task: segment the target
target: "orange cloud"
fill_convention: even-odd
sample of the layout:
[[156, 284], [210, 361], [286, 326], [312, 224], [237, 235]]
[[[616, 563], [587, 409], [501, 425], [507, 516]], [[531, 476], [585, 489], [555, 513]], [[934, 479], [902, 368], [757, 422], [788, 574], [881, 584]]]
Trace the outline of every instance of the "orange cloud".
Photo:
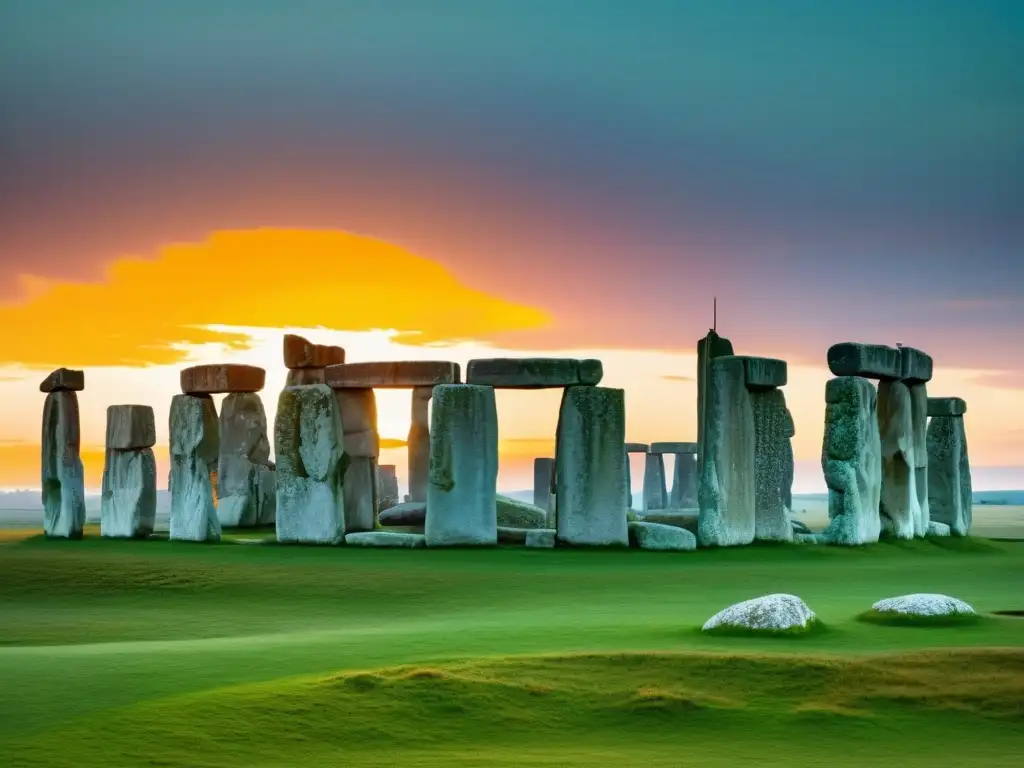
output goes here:
[[0, 307], [0, 326], [18, 331], [5, 333], [0, 344], [0, 363], [17, 363], [29, 368], [156, 365], [180, 363], [188, 357], [187, 345], [218, 343], [234, 348], [248, 348], [248, 337], [243, 333], [219, 331], [208, 326], [269, 328], [320, 327], [342, 331], [395, 329], [399, 343], [423, 345], [485, 339], [500, 332], [537, 328], [550, 322], [546, 313], [465, 286], [441, 266], [388, 243], [340, 231], [257, 229], [215, 232], [205, 242], [164, 246], [154, 258], [126, 257], [111, 263], [103, 281], [95, 283], [55, 282], [32, 276], [22, 277], [22, 300]]

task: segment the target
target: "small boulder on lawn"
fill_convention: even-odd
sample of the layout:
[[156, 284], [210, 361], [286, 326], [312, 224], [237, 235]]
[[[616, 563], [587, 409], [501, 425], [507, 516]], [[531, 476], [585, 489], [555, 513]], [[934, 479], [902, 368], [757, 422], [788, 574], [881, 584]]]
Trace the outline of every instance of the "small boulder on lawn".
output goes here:
[[642, 549], [658, 551], [694, 551], [697, 546], [696, 536], [688, 530], [676, 526], [647, 522], [630, 522], [628, 526], [630, 545]]
[[724, 633], [733, 632], [775, 634], [797, 634], [810, 631], [818, 622], [816, 615], [804, 601], [795, 595], [781, 593], [763, 596], [732, 605], [709, 619], [703, 626], [703, 631]]

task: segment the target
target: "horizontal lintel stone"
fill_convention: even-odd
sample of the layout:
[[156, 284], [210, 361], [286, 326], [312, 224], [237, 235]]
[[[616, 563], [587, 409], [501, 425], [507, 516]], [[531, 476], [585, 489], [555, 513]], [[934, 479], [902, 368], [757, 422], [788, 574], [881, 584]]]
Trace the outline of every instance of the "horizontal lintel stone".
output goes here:
[[788, 378], [788, 366], [786, 361], [772, 358], [733, 355], [723, 357], [742, 362], [744, 371], [744, 385], [749, 390], [759, 390], [779, 388], [786, 385]]
[[967, 404], [963, 399], [956, 397], [944, 397], [940, 398], [928, 398], [927, 416], [931, 417], [952, 416], [963, 416], [967, 410]]
[[911, 383], [923, 383], [931, 380], [933, 373], [933, 360], [931, 356], [917, 349], [903, 346], [900, 350], [901, 368], [901, 378]]
[[181, 389], [183, 393], [192, 395], [209, 394], [254, 393], [261, 391], [264, 387], [266, 374], [264, 369], [259, 367], [239, 364], [213, 364], [190, 367], [182, 370], [180, 376]]
[[603, 376], [603, 363], [596, 359], [549, 358], [489, 358], [469, 360], [467, 371], [467, 383], [490, 386], [497, 388], [524, 389], [558, 388], [570, 386], [599, 384]]
[[655, 442], [650, 445], [650, 453], [655, 454], [692, 454], [698, 452], [698, 445], [694, 442]]
[[342, 347], [314, 344], [301, 336], [290, 334], [285, 334], [283, 342], [283, 353], [285, 366], [289, 369], [312, 369], [323, 368], [327, 366], [345, 363], [345, 351]]
[[650, 446], [643, 443], [628, 442], [624, 444], [624, 449], [626, 453], [642, 453], [647, 454], [650, 450]]
[[325, 371], [327, 385], [335, 389], [360, 388], [409, 388], [423, 386], [432, 387], [441, 384], [457, 384], [460, 379], [460, 369], [457, 363], [442, 361], [402, 361], [400, 362], [368, 362], [350, 363], [328, 366]]
[[60, 368], [50, 373], [40, 384], [40, 392], [47, 393], [59, 391], [83, 391], [85, 387], [84, 378], [84, 371], [64, 368]]
[[852, 376], [875, 379], [894, 380], [902, 378], [902, 364], [900, 351], [894, 347], [853, 342], [844, 342], [831, 346], [827, 353], [827, 360], [830, 371], [837, 377]]

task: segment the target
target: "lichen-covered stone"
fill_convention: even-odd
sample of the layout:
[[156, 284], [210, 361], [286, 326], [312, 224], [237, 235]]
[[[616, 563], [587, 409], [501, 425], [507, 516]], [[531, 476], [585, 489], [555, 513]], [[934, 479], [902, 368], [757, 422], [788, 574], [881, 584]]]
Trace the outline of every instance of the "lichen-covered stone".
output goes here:
[[603, 367], [600, 360], [583, 360], [564, 358], [492, 358], [470, 360], [467, 367], [467, 383], [503, 388], [524, 389], [557, 388], [579, 385], [598, 385], [603, 375]]
[[170, 540], [202, 541], [219, 540], [222, 528], [214, 505], [214, 490], [210, 473], [216, 470], [219, 451], [219, 428], [216, 409], [209, 395], [175, 395], [172, 399], [169, 418], [170, 446], [170, 466], [169, 488], [171, 497], [170, 528]]
[[971, 527], [973, 507], [969, 465], [963, 416], [936, 416], [931, 419], [927, 429], [928, 473], [928, 491], [930, 518], [934, 522], [947, 525], [952, 535], [967, 536]]
[[659, 454], [696, 454], [698, 450], [698, 444], [693, 442], [667, 441], [650, 443], [648, 452]]
[[632, 546], [642, 549], [660, 551], [694, 551], [697, 546], [696, 536], [685, 528], [643, 521], [628, 523], [629, 540]]
[[851, 342], [844, 342], [831, 346], [827, 352], [827, 360], [829, 368], [836, 377], [858, 377], [887, 380], [899, 380], [902, 376], [902, 363], [900, 350], [892, 347]]
[[624, 496], [624, 454], [625, 415], [624, 390], [589, 386], [567, 387], [563, 393], [556, 436], [556, 528], [559, 541], [572, 545], [595, 546], [628, 546], [628, 534]]
[[428, 546], [478, 546], [497, 545], [496, 487], [498, 463], [498, 437], [497, 414], [493, 387], [465, 384], [439, 385], [434, 389], [430, 436], [430, 482], [427, 494], [427, 512], [425, 531]]
[[279, 398], [275, 424], [275, 443], [277, 486], [277, 540], [283, 542], [322, 544], [337, 544], [342, 542], [345, 534], [345, 519], [343, 482], [347, 461], [343, 448], [341, 417], [335, 395], [324, 385], [284, 388]]
[[378, 519], [380, 525], [385, 526], [420, 527], [425, 526], [427, 506], [426, 502], [410, 502], [397, 503], [389, 508], [379, 512]]
[[795, 595], [787, 594], [772, 594], [732, 605], [709, 619], [703, 626], [704, 631], [728, 628], [774, 632], [810, 629], [816, 620], [816, 615], [804, 601]]
[[214, 364], [195, 366], [182, 370], [180, 374], [180, 385], [183, 393], [195, 395], [235, 393], [253, 393], [261, 391], [265, 384], [265, 370], [255, 366], [235, 364]]
[[399, 503], [399, 489], [396, 469], [396, 465], [380, 465], [377, 467], [378, 481], [377, 485], [378, 501], [377, 507], [380, 512], [391, 508]]
[[967, 410], [967, 404], [963, 399], [956, 397], [932, 398], [928, 397], [927, 414], [929, 417], [952, 416], [963, 416]]
[[915, 483], [915, 490], [917, 501], [915, 523], [915, 536], [922, 537], [927, 534], [930, 517], [928, 495], [927, 423], [928, 397], [925, 383], [914, 383], [908, 386], [911, 400], [911, 413]]
[[909, 347], [901, 347], [900, 352], [901, 373], [900, 378], [910, 385], [929, 382], [933, 374], [933, 361], [931, 356], [917, 349]]
[[547, 513], [544, 509], [501, 494], [496, 494], [497, 525], [507, 527], [533, 529], [546, 527]]
[[697, 462], [696, 451], [685, 453], [677, 453], [674, 458], [673, 479], [668, 505], [669, 509], [697, 508], [698, 504], [697, 497]]
[[128, 450], [107, 449], [101, 489], [101, 535], [105, 537], [128, 538], [145, 538], [154, 531], [157, 501], [156, 484], [156, 464], [154, 454], [151, 448]]
[[769, 389], [750, 393], [754, 422], [755, 452], [755, 538], [759, 540], [791, 541], [792, 537], [792, 527], [790, 521], [790, 509], [786, 503], [787, 459], [792, 456], [786, 452], [790, 441], [785, 437], [786, 415], [787, 411], [785, 397], [782, 389]]
[[345, 351], [342, 347], [315, 344], [300, 336], [291, 334], [285, 334], [283, 340], [283, 356], [285, 366], [290, 369], [322, 369], [330, 365], [341, 364], [345, 363]]
[[326, 370], [326, 381], [329, 386], [336, 389], [353, 388], [410, 388], [424, 386], [431, 387], [441, 384], [459, 383], [460, 377], [460, 368], [458, 364], [445, 361], [397, 361], [393, 362], [372, 362], [350, 363], [328, 366]]
[[647, 453], [645, 457], [645, 469], [643, 483], [643, 511], [666, 509], [667, 505], [666, 481], [663, 455], [659, 453]]
[[270, 446], [267, 431], [267, 418], [261, 398], [258, 393], [234, 393], [226, 396], [222, 402], [219, 423], [220, 443], [217, 468], [218, 492], [217, 514], [222, 527], [254, 527], [260, 524], [260, 515], [262, 470], [269, 466]]
[[912, 400], [909, 387], [902, 381], [882, 381], [879, 385], [877, 401], [878, 419], [882, 453], [882, 483], [880, 512], [891, 524], [883, 529], [897, 539], [909, 539], [924, 532], [919, 530], [921, 514], [916, 487], [916, 462], [914, 454], [914, 429]]
[[413, 389], [411, 401], [411, 418], [407, 441], [408, 451], [409, 495], [411, 501], [426, 501], [429, 481], [430, 459], [430, 439], [429, 406], [433, 391], [431, 387], [418, 387]]
[[398, 548], [419, 548], [427, 546], [425, 536], [421, 534], [383, 531], [369, 531], [365, 532], [357, 532], [346, 534], [344, 540], [346, 545], [352, 546]]
[[700, 508], [699, 525], [699, 539], [703, 546], [734, 546], [751, 543], [755, 534], [755, 437], [753, 408], [751, 394], [745, 384], [745, 372], [742, 359], [731, 356], [714, 359], [711, 368], [711, 377], [706, 392], [705, 435], [698, 499]]
[[782, 445], [783, 455], [783, 482], [782, 489], [783, 505], [792, 512], [793, 507], [792, 496], [792, 489], [795, 473], [795, 463], [791, 436], [787, 436], [784, 440]]
[[752, 391], [767, 390], [785, 386], [788, 380], [788, 366], [786, 361], [778, 359], [748, 356], [738, 356], [743, 362], [745, 374], [745, 386]]
[[259, 526], [270, 526], [276, 524], [276, 471], [271, 462], [271, 466], [263, 466], [258, 468], [257, 483], [257, 520]]
[[551, 548], [555, 547], [556, 541], [556, 530], [552, 529], [534, 529], [527, 531], [525, 539], [525, 546], [528, 548]]
[[83, 391], [85, 387], [84, 376], [84, 371], [64, 368], [60, 368], [50, 373], [40, 384], [40, 392], [49, 394], [49, 393], [61, 391], [73, 391], [71, 392]]
[[75, 391], [54, 390], [47, 395], [43, 408], [41, 451], [42, 502], [44, 509], [44, 532], [47, 537], [81, 539], [85, 521], [84, 470], [80, 455], [80, 428], [79, 405]]
[[350, 456], [343, 480], [345, 521], [345, 531], [351, 533], [365, 531], [370, 531], [374, 529], [377, 504], [377, 474], [376, 461], [373, 457]]
[[859, 545], [878, 541], [880, 531], [879, 507], [881, 490], [881, 448], [877, 412], [877, 393], [871, 382], [863, 378], [843, 376], [830, 380], [826, 386], [826, 416], [821, 460], [829, 496], [829, 511], [830, 523], [824, 534], [833, 543], [843, 545]]
[[878, 613], [906, 616], [937, 617], [942, 616], [973, 616], [977, 614], [971, 605], [961, 600], [943, 594], [921, 593], [915, 593], [881, 600], [875, 603], [871, 608]]
[[551, 488], [554, 472], [555, 462], [553, 458], [534, 458], [534, 479], [533, 492], [534, 506], [543, 510], [547, 513], [552, 509]]

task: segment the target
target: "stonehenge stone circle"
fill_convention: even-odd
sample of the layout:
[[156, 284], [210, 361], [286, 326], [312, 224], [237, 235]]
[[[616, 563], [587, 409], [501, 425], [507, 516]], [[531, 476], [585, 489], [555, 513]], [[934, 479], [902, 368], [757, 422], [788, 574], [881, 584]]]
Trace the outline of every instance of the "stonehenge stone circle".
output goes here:
[[571, 545], [602, 546], [611, 545], [628, 546], [627, 509], [623, 506], [625, 410], [623, 390], [591, 386], [572, 386], [565, 388], [560, 408], [556, 438], [556, 528], [558, 541]]
[[553, 482], [555, 462], [554, 458], [534, 458], [533, 504], [549, 513], [553, 509], [553, 503], [551, 490]]
[[643, 512], [666, 509], [667, 505], [666, 477], [665, 472], [664, 459], [662, 453], [646, 453], [645, 458], [645, 468], [643, 482], [643, 489], [642, 506]]
[[41, 383], [40, 390], [47, 393], [44, 404], [42, 422], [41, 457], [42, 504], [44, 509], [44, 532], [47, 537], [76, 539], [81, 538], [86, 517], [84, 483], [84, 469], [80, 454], [80, 424], [79, 405], [76, 392], [84, 389], [84, 372], [58, 368]]
[[193, 541], [220, 540], [221, 527], [214, 503], [214, 492], [211, 474], [217, 463], [219, 451], [219, 424], [215, 406], [209, 395], [179, 394], [172, 398], [169, 417], [170, 437], [170, 466], [169, 487], [171, 498], [170, 527], [170, 539]]
[[338, 403], [334, 394], [326, 385], [285, 387], [279, 398], [275, 424], [275, 443], [277, 486], [277, 541], [284, 542], [322, 544], [341, 544], [346, 531], [343, 488], [342, 484], [348, 458], [343, 449], [343, 435]]
[[931, 521], [949, 526], [951, 535], [968, 536], [972, 520], [972, 487], [964, 419], [966, 404], [961, 398], [929, 398], [927, 408], [931, 418], [927, 428], [926, 442], [928, 458], [928, 498]]
[[492, 546], [497, 544], [496, 488], [498, 464], [498, 431], [496, 406], [493, 387], [467, 384], [444, 384], [435, 387], [430, 436], [430, 483], [428, 488], [425, 530], [427, 546]]
[[697, 468], [697, 455], [699, 451], [698, 443], [686, 442], [659, 442], [651, 444], [650, 449], [652, 453], [670, 453], [674, 455], [673, 479], [667, 505], [668, 509], [694, 509], [698, 507], [697, 494], [698, 475]]
[[598, 385], [603, 377], [603, 366], [600, 360], [593, 359], [543, 358], [494, 358], [470, 360], [467, 367], [466, 383], [491, 386], [497, 388], [525, 389], [556, 388], [579, 385]]
[[256, 393], [230, 393], [223, 399], [219, 420], [220, 444], [217, 469], [218, 495], [217, 513], [222, 527], [251, 527], [274, 522], [267, 510], [266, 484], [275, 480], [267, 480], [266, 474], [275, 471], [270, 468], [270, 449], [266, 414], [260, 395]]
[[101, 490], [101, 535], [105, 537], [130, 538], [145, 538], [154, 531], [157, 501], [156, 484], [156, 463], [152, 448], [156, 442], [154, 410], [149, 406], [139, 405], [112, 405], [107, 410], [105, 462]]
[[198, 395], [241, 393], [253, 393], [261, 391], [265, 384], [265, 370], [254, 366], [234, 364], [213, 364], [196, 366], [182, 370], [180, 376], [180, 384], [183, 394]]

